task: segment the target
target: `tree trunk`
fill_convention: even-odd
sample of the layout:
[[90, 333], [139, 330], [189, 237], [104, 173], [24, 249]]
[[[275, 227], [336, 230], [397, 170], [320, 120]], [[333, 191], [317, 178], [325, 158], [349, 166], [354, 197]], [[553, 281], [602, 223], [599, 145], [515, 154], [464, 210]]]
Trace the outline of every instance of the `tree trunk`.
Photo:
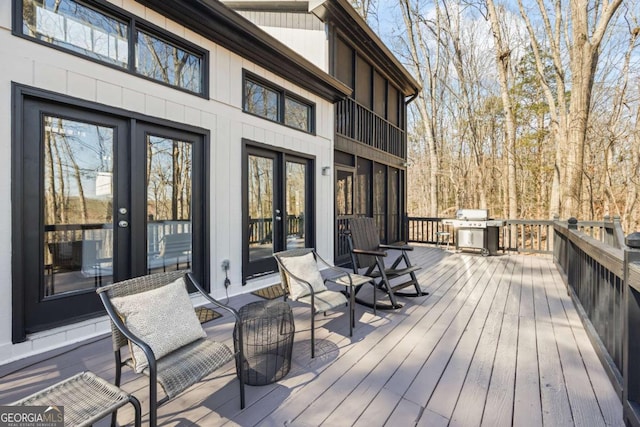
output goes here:
[[602, 14], [599, 16], [592, 34], [589, 34], [589, 22], [594, 17], [589, 16], [589, 0], [571, 0], [570, 4], [572, 44], [570, 48], [571, 94], [569, 109], [567, 166], [567, 174], [566, 191], [562, 205], [562, 217], [577, 216], [582, 212], [582, 182], [584, 171], [584, 155], [587, 127], [591, 105], [591, 93], [598, 60], [600, 45], [606, 29], [612, 17], [623, 0], [615, 0], [610, 3], [603, 1]]
[[[434, 67], [437, 71], [440, 58], [439, 53], [440, 45], [436, 48], [435, 61], [435, 67], [432, 66], [431, 55], [424, 42], [423, 36], [419, 25], [414, 24], [414, 12], [410, 0], [399, 0], [408, 37], [408, 46], [413, 70], [419, 82], [424, 89], [416, 101], [416, 106], [423, 124], [424, 138], [427, 147], [428, 171], [428, 200], [429, 206], [427, 214], [431, 216], [439, 215], [438, 202], [438, 171], [439, 165], [436, 141], [436, 120], [434, 116], [437, 104], [435, 86], [437, 77], [434, 72]], [[435, 19], [439, 22], [439, 16]]]
[[496, 62], [500, 86], [503, 111], [505, 115], [506, 151], [507, 155], [508, 183], [507, 189], [508, 207], [508, 212], [509, 218], [518, 218], [518, 210], [516, 176], [516, 127], [514, 110], [509, 92], [509, 88], [508, 79], [509, 71], [510, 49], [505, 45], [496, 9], [493, 0], [486, 0], [488, 11], [488, 16], [494, 37]]

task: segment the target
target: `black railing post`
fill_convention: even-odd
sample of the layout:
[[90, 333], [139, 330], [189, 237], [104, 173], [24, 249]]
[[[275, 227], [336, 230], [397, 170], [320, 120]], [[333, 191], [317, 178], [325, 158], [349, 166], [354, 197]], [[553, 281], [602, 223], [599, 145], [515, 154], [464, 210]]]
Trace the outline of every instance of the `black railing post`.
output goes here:
[[403, 214], [403, 222], [402, 220], [403, 228], [401, 231], [401, 235], [399, 239], [405, 242], [409, 242], [411, 240], [410, 225], [408, 213]]
[[623, 353], [623, 376], [624, 380], [623, 395], [623, 404], [624, 420], [627, 425], [640, 426], [640, 364], [636, 363], [640, 352], [640, 283], [630, 283], [630, 263], [640, 263], [640, 233], [636, 232], [626, 237], [625, 241], [627, 248], [624, 252], [624, 258], [625, 314]]
[[[579, 279], [580, 275], [581, 261], [578, 253], [573, 242], [568, 239], [566, 248], [567, 254], [566, 265], [567, 263], [567, 275], [568, 281], [567, 292], [570, 296], [572, 286], [575, 291], [580, 284]], [[571, 231], [578, 232], [578, 220], [574, 217], [568, 218], [568, 229]]]

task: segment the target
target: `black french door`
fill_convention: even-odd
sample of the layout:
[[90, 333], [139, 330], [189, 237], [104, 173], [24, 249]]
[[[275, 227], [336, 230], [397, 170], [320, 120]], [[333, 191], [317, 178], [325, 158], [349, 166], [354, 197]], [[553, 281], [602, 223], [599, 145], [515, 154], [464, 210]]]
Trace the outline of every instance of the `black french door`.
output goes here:
[[312, 180], [312, 160], [291, 153], [287, 153], [246, 145], [243, 160], [243, 273], [243, 280], [276, 271], [277, 267], [273, 254], [279, 251], [312, 246], [313, 215]]
[[128, 118], [27, 97], [24, 101], [21, 136], [14, 146], [21, 145], [14, 157], [15, 194], [21, 202], [14, 210], [14, 228], [22, 231], [15, 234], [14, 242], [23, 252], [13, 261], [18, 271], [14, 276], [14, 290], [19, 290], [21, 301], [14, 298], [17, 313], [23, 312], [22, 321], [14, 326], [14, 342], [23, 339], [29, 333], [93, 317], [102, 313], [103, 308], [95, 291], [96, 287], [124, 279], [161, 271], [190, 269], [202, 279], [205, 273], [204, 216], [204, 162], [204, 136]]

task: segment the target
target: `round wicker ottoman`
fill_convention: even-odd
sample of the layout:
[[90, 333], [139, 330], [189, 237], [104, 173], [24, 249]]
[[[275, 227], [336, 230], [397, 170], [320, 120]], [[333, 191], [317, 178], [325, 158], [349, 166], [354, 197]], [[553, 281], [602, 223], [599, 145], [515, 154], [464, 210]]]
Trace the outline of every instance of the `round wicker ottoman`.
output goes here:
[[[294, 334], [295, 330], [292, 311], [288, 303], [281, 301], [274, 301], [270, 300], [250, 303], [240, 308], [239, 313], [240, 314], [244, 345], [244, 383], [250, 385], [265, 385], [277, 381], [286, 375], [290, 369]], [[237, 348], [237, 328], [234, 332], [234, 341]]]

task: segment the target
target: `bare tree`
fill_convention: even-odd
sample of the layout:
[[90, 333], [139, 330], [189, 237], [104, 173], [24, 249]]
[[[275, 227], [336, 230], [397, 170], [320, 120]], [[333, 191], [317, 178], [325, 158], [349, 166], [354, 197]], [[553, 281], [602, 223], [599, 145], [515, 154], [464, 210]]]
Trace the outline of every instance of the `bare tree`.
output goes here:
[[[564, 18], [561, 0], [554, 0], [552, 9], [542, 0], [537, 0], [538, 9], [544, 30], [544, 40], [539, 40], [542, 36], [536, 33], [528, 11], [524, 7], [522, 0], [518, 0], [521, 14], [528, 28], [541, 82], [547, 95], [547, 99], [551, 106], [556, 140], [556, 152], [555, 171], [550, 210], [550, 214], [559, 213], [563, 217], [581, 214], [582, 181], [584, 170], [584, 154], [588, 120], [591, 107], [591, 95], [600, 52], [600, 46], [608, 26], [622, 0], [605, 1], [590, 6], [588, 0], [572, 0]], [[551, 83], [544, 78], [542, 57], [543, 49], [548, 49], [553, 59], [557, 89], [555, 97], [551, 89]], [[565, 45], [569, 54], [569, 66], [565, 66], [562, 53]], [[568, 81], [571, 88], [571, 97], [567, 100], [565, 86]], [[549, 15], [549, 10], [553, 10], [553, 15]]]
[[503, 110], [505, 115], [505, 123], [507, 164], [508, 192], [507, 190], [508, 206], [508, 212], [509, 218], [517, 218], [519, 213], [518, 209], [516, 179], [516, 127], [514, 109], [510, 93], [509, 81], [510, 68], [511, 50], [507, 44], [498, 14], [495, 6], [493, 0], [486, 0], [488, 15], [493, 35], [496, 61]]
[[433, 215], [438, 215], [438, 175], [439, 165], [437, 149], [438, 127], [437, 122], [438, 118], [440, 89], [438, 73], [443, 71], [441, 64], [442, 43], [436, 43], [433, 49], [429, 49], [422, 33], [423, 26], [417, 22], [428, 24], [427, 28], [437, 37], [440, 33], [440, 13], [436, 12], [435, 18], [431, 22], [427, 22], [420, 14], [415, 5], [409, 0], [399, 0], [400, 5], [407, 35], [406, 42], [409, 53], [411, 67], [423, 89], [415, 103], [420, 119], [416, 121], [421, 137], [415, 144], [425, 141], [426, 157], [427, 161], [413, 170], [419, 173], [428, 173], [427, 190], [428, 214]]

